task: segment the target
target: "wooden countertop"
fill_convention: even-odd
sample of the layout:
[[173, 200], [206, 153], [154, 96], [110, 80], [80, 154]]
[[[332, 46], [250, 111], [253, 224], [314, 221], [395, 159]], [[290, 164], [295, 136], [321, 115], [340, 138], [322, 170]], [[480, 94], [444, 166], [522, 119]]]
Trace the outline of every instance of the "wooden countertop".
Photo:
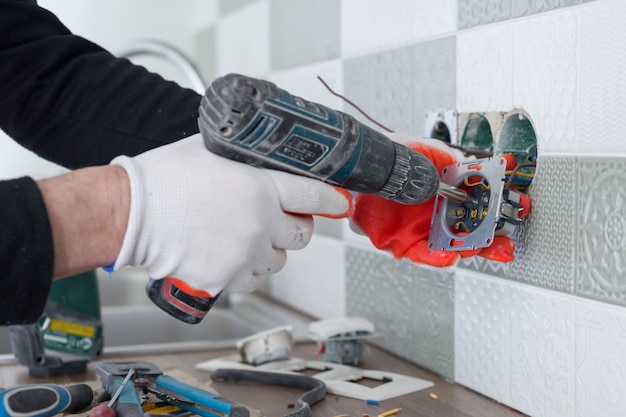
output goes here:
[[[313, 416], [331, 417], [343, 414], [359, 417], [366, 415], [374, 417], [385, 411], [395, 408], [403, 408], [398, 416], [422, 417], [426, 416], [447, 417], [518, 417], [522, 414], [461, 386], [446, 381], [434, 374], [373, 346], [368, 346], [364, 355], [361, 367], [365, 369], [377, 369], [422, 378], [434, 382], [434, 387], [426, 390], [383, 401], [378, 405], [369, 405], [364, 401], [328, 394], [325, 399], [312, 407]], [[231, 383], [214, 381], [211, 385], [223, 396], [261, 411], [264, 416], [283, 416], [294, 411], [295, 400], [303, 393], [300, 389], [268, 386], [245, 383]], [[179, 370], [201, 382], [210, 381], [210, 374], [204, 371], [196, 370], [193, 365], [207, 360], [232, 354], [234, 350], [215, 350], [215, 351], [168, 354], [155, 354], [135, 356], [105, 355], [102, 361], [123, 360], [142, 360], [154, 362], [167, 374], [169, 369]], [[29, 383], [51, 383], [68, 384], [95, 380], [96, 363], [91, 363], [86, 373], [51, 378], [31, 377], [26, 368], [16, 364], [0, 365], [0, 386], [5, 387]], [[292, 350], [292, 357], [314, 359], [316, 346], [312, 342], [298, 345]], [[438, 396], [437, 401], [431, 398], [431, 392]]]

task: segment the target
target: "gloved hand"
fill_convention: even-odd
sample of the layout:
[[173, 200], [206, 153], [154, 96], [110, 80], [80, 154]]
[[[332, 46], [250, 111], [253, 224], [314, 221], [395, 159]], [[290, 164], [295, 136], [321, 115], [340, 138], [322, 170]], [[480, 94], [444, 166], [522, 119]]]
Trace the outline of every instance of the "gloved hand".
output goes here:
[[352, 212], [351, 197], [348, 193], [316, 180], [272, 170], [256, 168], [212, 154], [204, 145], [201, 136], [198, 134], [174, 143], [151, 150], [135, 157], [118, 156], [110, 163], [121, 165], [127, 172], [130, 180], [131, 198], [129, 219], [121, 250], [114, 265], [114, 271], [128, 264], [147, 268], [151, 277], [156, 280], [168, 276], [178, 278], [196, 289], [206, 291], [213, 297], [223, 290], [230, 292], [249, 292], [257, 287], [260, 276], [281, 270], [286, 261], [286, 250], [303, 249], [312, 237], [313, 221], [311, 214], [321, 214], [331, 217], [346, 217]]
[[[374, 195], [357, 194], [354, 213], [350, 220], [354, 231], [367, 235], [375, 247], [391, 252], [396, 259], [405, 258], [417, 263], [440, 267], [452, 266], [461, 258], [477, 255], [500, 262], [509, 262], [513, 260], [514, 244], [510, 238], [502, 236], [495, 237], [493, 242], [489, 247], [475, 250], [455, 252], [440, 250], [428, 250], [428, 241], [432, 214], [434, 207], [435, 198], [421, 204], [413, 205], [405, 205], [386, 200]], [[461, 152], [449, 147], [441, 141], [434, 139], [417, 139], [409, 136], [397, 134], [387, 134], [392, 140], [401, 143], [422, 154], [432, 161], [440, 172], [444, 167], [465, 159]]]

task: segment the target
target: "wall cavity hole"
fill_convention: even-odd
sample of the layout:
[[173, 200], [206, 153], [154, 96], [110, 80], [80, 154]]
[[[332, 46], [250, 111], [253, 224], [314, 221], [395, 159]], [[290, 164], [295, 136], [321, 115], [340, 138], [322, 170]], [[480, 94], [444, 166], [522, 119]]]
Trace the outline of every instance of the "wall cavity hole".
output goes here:
[[536, 132], [531, 119], [527, 113], [521, 109], [517, 109], [510, 112], [505, 119], [497, 137], [494, 151], [495, 155], [512, 154], [515, 158], [518, 167], [511, 171], [507, 171], [507, 184], [522, 192], [526, 192], [532, 183], [536, 169], [536, 162], [538, 157]]
[[483, 114], [475, 113], [471, 113], [463, 131], [460, 141], [460, 145], [465, 149], [489, 152], [493, 152], [494, 143], [494, 139], [490, 122]]
[[430, 134], [430, 137], [436, 139], [440, 140], [446, 143], [451, 143], [451, 134], [449, 129], [446, 123], [441, 120], [436, 121]]

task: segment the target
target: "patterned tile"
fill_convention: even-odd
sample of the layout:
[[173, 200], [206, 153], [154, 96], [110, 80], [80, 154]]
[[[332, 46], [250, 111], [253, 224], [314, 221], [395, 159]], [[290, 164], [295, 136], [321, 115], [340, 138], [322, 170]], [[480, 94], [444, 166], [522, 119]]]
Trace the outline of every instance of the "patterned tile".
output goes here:
[[580, 10], [580, 30], [579, 37], [580, 51], [579, 100], [579, 151], [586, 154], [626, 154], [626, 143], [622, 139], [626, 126], [626, 121], [623, 115], [626, 110], [626, 77], [623, 70], [626, 60], [623, 53], [623, 45], [626, 38], [626, 27], [623, 23], [626, 19], [626, 2], [606, 0], [590, 3], [588, 7]]
[[463, 29], [491, 23], [543, 12], [559, 8], [571, 6], [584, 3], [591, 0], [483, 0], [459, 0], [459, 29]]
[[455, 363], [456, 381], [525, 413], [534, 416], [572, 416], [574, 411], [575, 379], [575, 311], [573, 299], [540, 289], [460, 271], [455, 283]]
[[569, 293], [574, 291], [574, 278], [576, 256], [577, 198], [578, 193], [576, 171], [576, 158], [560, 156], [546, 156], [540, 157], [534, 181], [529, 193], [532, 203], [531, 213], [513, 235], [516, 246], [515, 260], [508, 264], [501, 264], [476, 257], [461, 261], [460, 267], [474, 270], [496, 276]]
[[[455, 41], [452, 36], [411, 46], [349, 60], [344, 63], [344, 86], [346, 96], [363, 107], [368, 114], [394, 131], [421, 136], [424, 129], [424, 116], [427, 111], [436, 108], [454, 108], [456, 93], [455, 74]], [[350, 113], [364, 120], [353, 109]]]
[[509, 405], [532, 416], [555, 417], [559, 416], [568, 417], [573, 415], [575, 394], [574, 374], [575, 350], [575, 310], [573, 300], [535, 288], [512, 284], [510, 304], [511, 326], [510, 361], [511, 392]]
[[340, 3], [333, 0], [319, 0], [312, 2], [305, 0], [270, 0], [270, 53], [271, 69], [276, 70], [322, 61], [339, 57], [340, 51]]
[[453, 272], [426, 269], [404, 261], [397, 261], [384, 254], [347, 247], [346, 256], [346, 282], [349, 289], [347, 293], [347, 310], [349, 315], [364, 317], [373, 322], [377, 330], [384, 335], [382, 339], [373, 339], [376, 343], [397, 354], [449, 378], [454, 377], [454, 293]]
[[513, 105], [524, 108], [532, 118], [539, 137], [538, 149], [540, 153], [559, 152], [571, 152], [576, 150], [577, 136], [577, 119], [578, 85], [577, 81], [578, 45], [578, 13], [574, 9], [558, 13], [539, 16], [512, 24], [512, 42], [510, 46], [512, 57], [512, 93]]
[[586, 302], [579, 302], [576, 307], [576, 417], [592, 416], [617, 417], [624, 416], [626, 411], [626, 358], [623, 353], [626, 349], [626, 310], [622, 307], [613, 307]]
[[342, 56], [348, 58], [394, 48], [413, 43], [421, 39], [447, 34], [456, 30], [456, 0], [440, 0], [435, 2], [427, 0], [397, 0], [383, 5], [377, 0], [342, 0], [341, 5], [341, 36]]
[[512, 81], [513, 67], [511, 49], [512, 35], [512, 25], [500, 25], [457, 34], [457, 68], [456, 72], [457, 88], [456, 108], [459, 113], [468, 112], [507, 111], [514, 107], [512, 97]]
[[626, 194], [622, 189], [626, 179], [626, 158], [580, 158], [577, 171], [580, 185], [578, 244], [578, 270], [576, 284], [576, 294], [626, 306]]
[[510, 400], [511, 362], [511, 345], [510, 339], [511, 319], [509, 307], [511, 300], [510, 286], [508, 282], [488, 279], [470, 273], [459, 271], [456, 278], [455, 291], [455, 381], [497, 400], [508, 404]]

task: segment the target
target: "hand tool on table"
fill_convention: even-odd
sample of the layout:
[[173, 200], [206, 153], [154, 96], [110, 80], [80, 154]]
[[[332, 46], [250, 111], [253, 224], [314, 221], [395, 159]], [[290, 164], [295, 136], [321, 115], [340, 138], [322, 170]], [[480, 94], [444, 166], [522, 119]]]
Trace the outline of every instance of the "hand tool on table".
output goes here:
[[245, 406], [228, 400], [220, 396], [210, 392], [179, 381], [174, 378], [167, 376], [153, 363], [145, 361], [117, 361], [101, 363], [96, 370], [96, 375], [110, 393], [114, 392], [121, 383], [122, 378], [127, 375], [130, 369], [134, 369], [134, 374], [126, 386], [122, 391], [117, 402], [112, 405], [117, 417], [142, 417], [143, 413], [140, 400], [137, 394], [137, 389], [154, 394], [157, 398], [203, 417], [249, 417], [249, 411]]
[[89, 413], [89, 417], [116, 417], [116, 412], [112, 409], [117, 400], [135, 372], [133, 368], [130, 368], [118, 388], [117, 388], [107, 404], [99, 405], [95, 406]]
[[326, 392], [326, 388], [324, 382], [318, 379], [305, 375], [290, 373], [256, 371], [252, 370], [230, 369], [218, 369], [211, 374], [211, 379], [233, 382], [238, 382], [242, 381], [263, 384], [291, 387], [308, 390], [296, 400], [298, 410], [283, 417], [311, 417], [312, 413], [310, 406], [315, 404], [325, 398]]
[[51, 384], [27, 384], [0, 391], [0, 416], [5, 417], [50, 417], [60, 413], [78, 413], [84, 410], [92, 404], [94, 396], [93, 390], [89, 385], [83, 384], [78, 384], [65, 387], [63, 386]]
[[[383, 134], [359, 122], [352, 116], [294, 96], [270, 82], [235, 74], [229, 74], [215, 80], [206, 91], [201, 103], [198, 122], [201, 134], [208, 149], [215, 154], [253, 166], [275, 169], [309, 177], [359, 193], [369, 193], [404, 204], [422, 203], [432, 198], [440, 189], [443, 196], [463, 199], [463, 191], [450, 186], [440, 186], [439, 173], [430, 160], [423, 155], [391, 140]], [[146, 287], [149, 298], [158, 306], [179, 320], [189, 323], [199, 323], [212, 306], [216, 298], [204, 297], [192, 288], [173, 277], [160, 280], [149, 280]]]

